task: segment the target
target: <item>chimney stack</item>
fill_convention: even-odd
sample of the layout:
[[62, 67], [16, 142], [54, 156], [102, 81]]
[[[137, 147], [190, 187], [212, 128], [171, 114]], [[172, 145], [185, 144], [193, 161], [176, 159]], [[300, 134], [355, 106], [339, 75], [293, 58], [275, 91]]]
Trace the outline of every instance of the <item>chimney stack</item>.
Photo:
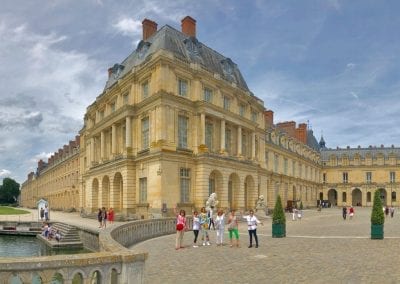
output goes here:
[[157, 23], [148, 19], [144, 19], [142, 23], [143, 33], [143, 41], [145, 41], [149, 38], [155, 33], [157, 32]]
[[182, 33], [191, 37], [196, 37], [196, 20], [195, 20], [189, 16], [186, 16], [185, 18], [181, 20]]

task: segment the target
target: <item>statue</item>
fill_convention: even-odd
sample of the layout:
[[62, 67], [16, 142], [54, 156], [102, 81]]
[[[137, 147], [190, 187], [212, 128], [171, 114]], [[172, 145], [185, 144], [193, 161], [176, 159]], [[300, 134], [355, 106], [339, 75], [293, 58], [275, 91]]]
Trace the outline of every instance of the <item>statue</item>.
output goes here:
[[267, 207], [265, 203], [265, 200], [263, 195], [260, 195], [258, 198], [257, 202], [256, 200], [256, 213], [258, 209], [263, 210], [267, 216], [268, 211]]
[[211, 194], [206, 202], [206, 210], [208, 211], [211, 209], [209, 208], [214, 208], [218, 205], [219, 201], [217, 199], [217, 195], [214, 191], [214, 193], [211, 193]]

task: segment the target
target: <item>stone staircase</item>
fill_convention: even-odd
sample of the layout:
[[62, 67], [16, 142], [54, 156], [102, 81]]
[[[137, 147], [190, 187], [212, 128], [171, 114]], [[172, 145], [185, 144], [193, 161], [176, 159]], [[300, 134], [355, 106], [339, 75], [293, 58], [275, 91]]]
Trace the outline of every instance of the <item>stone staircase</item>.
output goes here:
[[46, 239], [44, 236], [38, 235], [38, 238], [43, 240], [47, 245], [53, 248], [83, 248], [83, 244], [80, 238], [77, 228], [68, 224], [62, 223], [53, 223], [52, 226], [52, 230], [55, 231], [59, 231], [61, 235], [61, 237], [60, 241], [55, 240], [55, 238], [54, 238], [50, 240]]

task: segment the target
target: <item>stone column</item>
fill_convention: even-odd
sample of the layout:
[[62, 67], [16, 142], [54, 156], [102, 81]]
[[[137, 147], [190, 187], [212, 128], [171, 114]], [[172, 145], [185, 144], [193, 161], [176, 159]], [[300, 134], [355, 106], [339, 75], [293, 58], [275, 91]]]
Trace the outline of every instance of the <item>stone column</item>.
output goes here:
[[103, 161], [105, 157], [104, 155], [105, 149], [105, 135], [104, 131], [105, 130], [101, 131], [100, 140], [100, 157], [101, 161]]
[[237, 156], [241, 156], [242, 154], [242, 127], [240, 126], [238, 126], [237, 135]]
[[117, 148], [116, 141], [116, 125], [114, 124], [112, 125], [111, 142], [111, 149], [112, 153], [110, 154], [115, 155], [116, 153]]
[[127, 149], [132, 148], [132, 139], [131, 122], [131, 117], [127, 116], [126, 119], [125, 136], [126, 134], [126, 144], [125, 146]]
[[251, 157], [253, 161], [255, 158], [256, 149], [255, 148], [255, 132], [252, 132], [251, 148], [251, 154], [252, 152]]
[[201, 113], [200, 118], [200, 145], [205, 145], [205, 113]]
[[221, 121], [221, 134], [220, 143], [221, 141], [220, 146], [220, 151], [221, 153], [225, 152], [225, 121], [223, 118]]
[[93, 140], [95, 140], [93, 136], [91, 139], [90, 137], [90, 161], [92, 164], [95, 160], [94, 157], [95, 159], [94, 154], [94, 147], [95, 141]]

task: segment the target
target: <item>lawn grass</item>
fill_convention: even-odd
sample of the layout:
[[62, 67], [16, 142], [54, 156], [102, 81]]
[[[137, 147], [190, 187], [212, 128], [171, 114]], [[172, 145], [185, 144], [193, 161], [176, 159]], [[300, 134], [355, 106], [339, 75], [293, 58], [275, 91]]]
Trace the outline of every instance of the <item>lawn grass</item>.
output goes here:
[[28, 214], [31, 212], [24, 210], [18, 209], [10, 207], [0, 206], [0, 215], [15, 215]]

